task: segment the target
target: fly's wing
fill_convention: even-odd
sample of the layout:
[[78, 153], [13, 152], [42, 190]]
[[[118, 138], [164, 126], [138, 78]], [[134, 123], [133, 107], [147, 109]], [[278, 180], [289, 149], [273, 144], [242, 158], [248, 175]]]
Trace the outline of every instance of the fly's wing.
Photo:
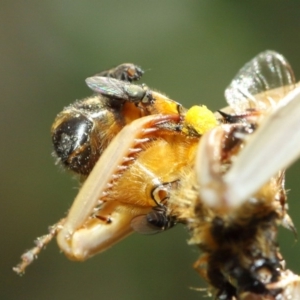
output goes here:
[[261, 111], [267, 111], [275, 107], [277, 102], [282, 99], [291, 91], [295, 88], [295, 79], [293, 71], [287, 60], [283, 56], [276, 52], [270, 50], [261, 53], [245, 65], [237, 74], [225, 91], [225, 97], [227, 102], [236, 114], [242, 114], [251, 109], [255, 109]]
[[154, 226], [148, 222], [147, 215], [141, 215], [137, 216], [131, 220], [131, 226], [135, 232], [146, 235], [149, 234], [155, 234], [163, 231], [163, 229], [159, 227]]
[[89, 88], [95, 92], [109, 97], [114, 98], [120, 99], [129, 100], [128, 95], [125, 88], [128, 83], [112, 78], [108, 77], [94, 76], [86, 79], [86, 83]]

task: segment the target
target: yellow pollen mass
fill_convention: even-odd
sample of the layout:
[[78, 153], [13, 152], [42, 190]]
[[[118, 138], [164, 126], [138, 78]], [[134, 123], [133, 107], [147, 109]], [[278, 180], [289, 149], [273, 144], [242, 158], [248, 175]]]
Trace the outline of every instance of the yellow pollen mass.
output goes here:
[[191, 129], [197, 132], [198, 134], [203, 135], [204, 133], [217, 126], [217, 121], [212, 111], [209, 110], [206, 106], [202, 105], [203, 106], [194, 106], [190, 108], [187, 112], [185, 116], [185, 122], [183, 130], [183, 132], [188, 134]]

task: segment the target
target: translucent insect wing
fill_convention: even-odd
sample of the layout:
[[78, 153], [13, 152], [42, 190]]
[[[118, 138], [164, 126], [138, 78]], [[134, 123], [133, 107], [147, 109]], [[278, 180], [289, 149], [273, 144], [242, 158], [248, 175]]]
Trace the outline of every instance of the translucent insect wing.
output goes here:
[[218, 152], [214, 151], [215, 147], [220, 148], [215, 142], [220, 140], [220, 136], [226, 132], [225, 127], [220, 127], [215, 129], [203, 136], [197, 152], [196, 169], [198, 180], [200, 187], [199, 193], [202, 200], [209, 206], [219, 206], [224, 205], [231, 208], [240, 206], [255, 193], [273, 176], [280, 170], [284, 169], [291, 165], [300, 155], [300, 87], [294, 90], [281, 100], [277, 108], [271, 114], [267, 115], [253, 135], [248, 138], [244, 147], [241, 152], [235, 159], [229, 171], [224, 176], [218, 169]]
[[98, 76], [94, 76], [86, 79], [86, 83], [89, 88], [95, 92], [107, 96], [114, 97], [120, 99], [129, 100], [126, 98], [128, 98], [125, 92], [124, 91], [124, 86], [128, 83], [126, 83], [122, 81], [111, 78]]
[[[275, 106], [278, 99], [282, 99], [289, 92], [295, 88], [295, 79], [293, 71], [287, 60], [281, 55], [273, 51], [265, 51], [258, 55], [244, 66], [238, 73], [225, 91], [225, 96], [228, 103], [236, 114], [244, 113], [248, 109], [255, 108], [259, 110], [266, 110], [271, 107]], [[281, 88], [275, 94], [273, 90], [277, 88]], [[261, 96], [255, 96], [259, 94]]]
[[[228, 198], [235, 199], [234, 203], [238, 204], [253, 194], [270, 178], [278, 171], [291, 165], [300, 155], [300, 88], [297, 88], [280, 101], [279, 105], [273, 113], [267, 116], [258, 129], [249, 139], [246, 146], [237, 158], [228, 173], [224, 176], [224, 180], [229, 188]], [[251, 163], [248, 162], [251, 158]]]
[[148, 222], [147, 215], [141, 215], [132, 219], [131, 224], [131, 226], [135, 232], [146, 235], [149, 234], [155, 234], [160, 232], [163, 231], [162, 229], [154, 226]]

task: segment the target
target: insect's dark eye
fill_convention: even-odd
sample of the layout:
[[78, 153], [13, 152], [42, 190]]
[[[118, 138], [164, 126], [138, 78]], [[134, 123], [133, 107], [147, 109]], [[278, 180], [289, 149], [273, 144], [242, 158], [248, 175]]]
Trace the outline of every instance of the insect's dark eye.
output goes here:
[[124, 80], [131, 81], [129, 82], [139, 80], [144, 73], [144, 71], [139, 67], [132, 64], [133, 65], [129, 65], [127, 69], [126, 75], [123, 75], [121, 79]]

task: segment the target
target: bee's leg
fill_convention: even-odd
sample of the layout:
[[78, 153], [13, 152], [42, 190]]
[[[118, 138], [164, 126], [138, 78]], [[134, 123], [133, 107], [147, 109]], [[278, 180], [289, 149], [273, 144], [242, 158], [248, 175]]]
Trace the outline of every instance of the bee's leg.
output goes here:
[[199, 145], [196, 162], [196, 171], [198, 180], [200, 197], [204, 203], [210, 207], [229, 209], [236, 208], [243, 204], [247, 199], [255, 193], [273, 176], [280, 170], [286, 168], [296, 160], [300, 155], [300, 88], [297, 88], [280, 101], [280, 103], [273, 113], [267, 116], [256, 131], [246, 139], [245, 146], [233, 160], [230, 170], [224, 175], [221, 162], [222, 152], [222, 142], [230, 125], [221, 126], [210, 131], [202, 137]]
[[[124, 164], [128, 163], [128, 159], [132, 158], [133, 153], [141, 151], [136, 145], [141, 144], [152, 133], [160, 129], [156, 126], [162, 123], [172, 121], [179, 122], [179, 116], [173, 115], [151, 115], [134, 121], [129, 125], [122, 129], [105, 150], [81, 188], [67, 216], [62, 228], [57, 237], [58, 243], [62, 251], [74, 259], [83, 260], [96, 253], [96, 250], [101, 251], [126, 235], [132, 230], [129, 227], [130, 221], [135, 215], [125, 210], [119, 209], [119, 205], [117, 201], [110, 201], [116, 203], [105, 203], [99, 212], [104, 219], [108, 216], [114, 216], [115, 222], [104, 224], [102, 221], [100, 229], [97, 222], [86, 230], [86, 224], [90, 224], [90, 218], [94, 215], [94, 210], [101, 202], [101, 198], [105, 198], [107, 191], [110, 187], [113, 180], [118, 177], [124, 168]], [[86, 241], [85, 250], [77, 254], [72, 243], [80, 243], [79, 236]], [[87, 234], [95, 234], [98, 240], [91, 238]], [[86, 249], [90, 246], [92, 248], [90, 252]], [[138, 211], [138, 214], [143, 214], [143, 212]], [[76, 238], [76, 242], [72, 241]]]

